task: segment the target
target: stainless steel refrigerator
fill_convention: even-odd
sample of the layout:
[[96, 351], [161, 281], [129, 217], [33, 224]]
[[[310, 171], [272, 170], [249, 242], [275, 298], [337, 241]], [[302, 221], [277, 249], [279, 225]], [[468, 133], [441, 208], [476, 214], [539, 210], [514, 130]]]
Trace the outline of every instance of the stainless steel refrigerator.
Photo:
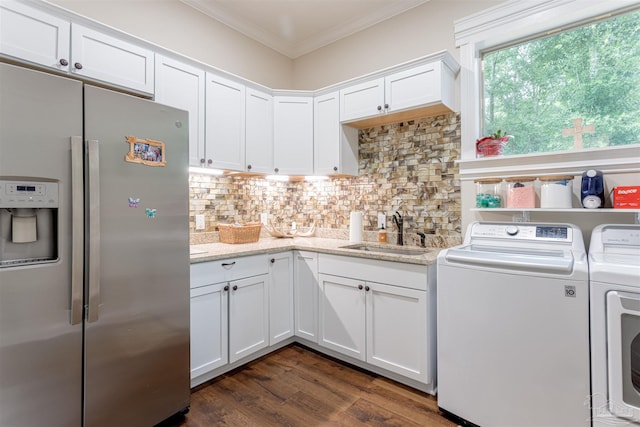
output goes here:
[[188, 113], [143, 99], [92, 86], [71, 79], [0, 63], [0, 427], [42, 426], [150, 426], [189, 408], [189, 283], [188, 214]]

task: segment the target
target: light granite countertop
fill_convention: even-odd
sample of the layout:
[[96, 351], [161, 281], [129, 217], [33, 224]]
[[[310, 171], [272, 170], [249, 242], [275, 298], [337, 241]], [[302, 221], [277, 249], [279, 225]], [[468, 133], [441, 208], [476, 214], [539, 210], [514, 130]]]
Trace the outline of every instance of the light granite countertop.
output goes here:
[[[191, 245], [191, 263], [196, 263], [259, 254], [268, 254], [291, 250], [305, 250], [314, 252], [357, 257], [423, 265], [435, 264], [438, 253], [443, 249], [439, 248], [421, 248], [414, 246], [399, 246], [391, 244], [384, 244], [369, 242], [362, 242], [371, 250], [360, 250], [344, 248], [351, 245], [348, 240], [311, 237], [277, 238], [264, 237], [257, 242], [241, 244], [212, 243]], [[392, 251], [391, 253], [378, 251], [376, 249]], [[404, 251], [408, 253], [395, 253]]]

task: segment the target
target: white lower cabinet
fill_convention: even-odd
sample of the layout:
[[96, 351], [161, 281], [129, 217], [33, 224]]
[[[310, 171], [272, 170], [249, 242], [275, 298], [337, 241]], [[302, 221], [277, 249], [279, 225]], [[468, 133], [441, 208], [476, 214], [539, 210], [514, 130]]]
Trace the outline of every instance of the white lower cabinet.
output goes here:
[[274, 345], [294, 335], [294, 293], [293, 270], [293, 254], [290, 251], [276, 254], [270, 256], [269, 293], [269, 345]]
[[190, 331], [191, 341], [191, 378], [195, 378], [228, 363], [228, 318], [227, 283], [225, 282], [191, 289], [191, 311], [190, 315], [191, 321], [191, 327]]
[[294, 288], [295, 332], [295, 336], [305, 339], [314, 343], [318, 343], [318, 296], [319, 292], [318, 271], [318, 254], [314, 252], [302, 251], [294, 251]]
[[229, 362], [232, 363], [268, 346], [269, 342], [269, 323], [268, 274], [229, 282]]
[[[319, 344], [329, 349], [425, 384], [432, 384], [435, 367], [435, 331], [434, 316], [427, 316], [436, 308], [433, 304], [433, 283], [429, 283], [429, 267], [382, 261], [321, 254], [319, 264], [320, 297], [319, 302]], [[387, 280], [386, 284], [374, 280]]]

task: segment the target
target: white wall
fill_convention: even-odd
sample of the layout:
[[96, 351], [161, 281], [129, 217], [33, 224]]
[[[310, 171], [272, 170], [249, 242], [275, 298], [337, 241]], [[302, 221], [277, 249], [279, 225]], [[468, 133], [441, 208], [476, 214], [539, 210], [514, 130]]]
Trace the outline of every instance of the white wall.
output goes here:
[[272, 88], [291, 88], [293, 80], [293, 63], [291, 59], [255, 41], [184, 4], [176, 0], [50, 0], [50, 2], [92, 19], [148, 41], [208, 64]]
[[293, 84], [292, 89], [306, 89], [313, 90], [404, 62], [442, 50], [449, 50], [458, 60], [458, 55], [454, 39], [454, 21], [495, 5], [503, 1], [477, 0], [431, 0], [424, 4], [388, 20], [294, 60]]

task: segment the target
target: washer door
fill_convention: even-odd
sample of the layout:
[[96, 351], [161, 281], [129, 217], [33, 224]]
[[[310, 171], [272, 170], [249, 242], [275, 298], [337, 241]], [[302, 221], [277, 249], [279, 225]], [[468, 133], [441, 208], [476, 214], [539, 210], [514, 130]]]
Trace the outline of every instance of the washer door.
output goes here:
[[608, 371], [609, 411], [619, 417], [634, 421], [640, 421], [640, 294], [615, 291], [609, 291], [607, 295], [607, 337]]

